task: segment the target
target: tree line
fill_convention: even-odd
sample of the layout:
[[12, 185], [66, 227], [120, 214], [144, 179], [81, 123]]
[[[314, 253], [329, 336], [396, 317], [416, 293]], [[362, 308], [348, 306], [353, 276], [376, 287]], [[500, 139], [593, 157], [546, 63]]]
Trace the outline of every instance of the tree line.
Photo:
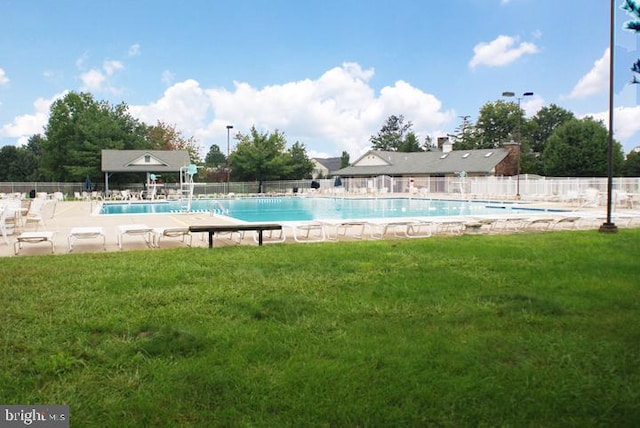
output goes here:
[[[461, 116], [462, 122], [453, 133], [444, 138], [453, 144], [453, 150], [465, 150], [495, 148], [509, 142], [519, 143], [521, 148], [520, 167], [521, 173], [560, 177], [581, 177], [606, 176], [608, 171], [608, 130], [602, 122], [589, 117], [578, 119], [573, 113], [554, 104], [542, 108], [531, 118], [526, 117], [523, 109], [515, 102], [500, 100], [486, 103], [481, 109], [477, 120], [474, 124], [469, 120], [469, 116]], [[430, 137], [426, 137], [422, 144], [412, 130], [413, 124], [402, 116], [391, 115], [376, 136], [371, 136], [372, 148], [379, 150], [408, 152], [440, 150]], [[640, 176], [640, 152], [633, 151], [625, 157], [621, 143], [613, 141], [613, 171], [615, 176]]]
[[[229, 179], [244, 181], [295, 179], [310, 177], [314, 165], [302, 143], [296, 142], [289, 149], [283, 132], [261, 133], [253, 127], [248, 135], [238, 134], [234, 137], [239, 141], [235, 150], [228, 160], [214, 144], [203, 162], [200, 155], [200, 149], [194, 137], [186, 137], [172, 125], [160, 121], [153, 125], [148, 125], [133, 117], [125, 103], [113, 106], [104, 101], [96, 101], [90, 93], [71, 92], [52, 104], [48, 121], [43, 134], [32, 135], [25, 146], [5, 146], [0, 149], [0, 181], [32, 181], [83, 182], [88, 178], [95, 182], [102, 182], [101, 151], [105, 149], [126, 150], [187, 150], [193, 163], [211, 167], [205, 170], [203, 179], [224, 181], [229, 173]], [[110, 182], [114, 184], [142, 181], [142, 173], [115, 174]], [[163, 176], [166, 181], [178, 181], [177, 174]]]
[[[247, 134], [237, 133], [234, 137], [238, 144], [228, 158], [214, 143], [203, 160], [200, 156], [200, 148], [194, 137], [186, 137], [174, 126], [160, 121], [153, 125], [148, 125], [134, 118], [124, 102], [113, 106], [104, 101], [96, 101], [91, 94], [71, 92], [52, 104], [49, 119], [43, 134], [32, 135], [25, 146], [5, 146], [0, 149], [0, 181], [40, 181], [83, 182], [87, 177], [96, 182], [102, 181], [101, 154], [102, 149], [188, 150], [193, 163], [205, 166], [200, 178], [204, 181], [256, 181], [310, 178], [314, 167], [303, 143], [297, 141], [289, 146], [283, 131], [260, 132], [253, 126]], [[521, 146], [520, 172], [551, 176], [606, 176], [607, 170], [608, 133], [604, 124], [589, 117], [578, 119], [571, 112], [553, 104], [540, 110], [529, 119], [517, 103], [500, 100], [483, 105], [475, 124], [466, 115], [454, 132], [445, 137], [453, 143], [454, 150], [467, 150], [499, 147], [507, 142], [519, 142]], [[377, 134], [370, 137], [371, 149], [407, 152], [439, 150], [438, 145], [428, 136], [421, 141], [412, 129], [413, 124], [401, 115], [388, 116]], [[614, 143], [614, 176], [640, 176], [640, 152], [631, 152], [626, 158], [618, 141]], [[115, 184], [141, 181], [140, 174], [115, 174], [111, 182]], [[342, 167], [349, 165], [349, 153], [342, 152]]]

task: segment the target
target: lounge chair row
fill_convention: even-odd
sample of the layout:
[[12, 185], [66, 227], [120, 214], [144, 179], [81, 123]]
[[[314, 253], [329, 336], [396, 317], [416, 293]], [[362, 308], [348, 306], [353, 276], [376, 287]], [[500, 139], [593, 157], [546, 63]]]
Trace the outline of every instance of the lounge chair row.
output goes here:
[[[121, 250], [125, 241], [125, 237], [140, 237], [149, 248], [154, 247], [159, 248], [162, 238], [181, 238], [187, 245], [191, 246], [192, 240], [188, 227], [151, 227], [145, 224], [129, 224], [117, 226], [116, 243]], [[45, 243], [49, 245], [52, 253], [55, 253], [55, 232], [42, 230], [44, 231], [29, 231], [20, 233], [16, 238], [14, 245], [14, 252], [17, 256], [25, 244], [32, 244]], [[103, 227], [74, 227], [70, 231], [67, 237], [68, 247], [69, 252], [73, 251], [79, 240], [98, 239], [106, 251], [106, 234]]]

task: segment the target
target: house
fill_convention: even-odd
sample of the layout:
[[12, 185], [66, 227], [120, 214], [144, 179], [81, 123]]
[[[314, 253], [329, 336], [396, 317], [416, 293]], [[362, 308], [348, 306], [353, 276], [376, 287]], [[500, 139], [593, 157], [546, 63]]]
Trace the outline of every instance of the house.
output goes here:
[[147, 183], [151, 174], [164, 173], [172, 172], [177, 173], [191, 164], [189, 152], [185, 150], [163, 151], [165, 150], [101, 150], [101, 167], [102, 171], [105, 175], [105, 191], [108, 192], [109, 188], [109, 178], [111, 174], [118, 172], [143, 172], [147, 173]]
[[345, 177], [375, 177], [379, 176], [402, 177], [437, 177], [458, 176], [462, 173], [466, 176], [508, 176], [517, 174], [517, 164], [520, 146], [516, 144], [504, 144], [504, 147], [490, 149], [437, 151], [425, 152], [395, 152], [371, 150], [366, 153], [349, 166], [333, 172], [333, 174]]
[[342, 160], [341, 157], [334, 157], [332, 158], [313, 158], [314, 168], [312, 172], [312, 178], [327, 177], [334, 175], [334, 171], [340, 169]]

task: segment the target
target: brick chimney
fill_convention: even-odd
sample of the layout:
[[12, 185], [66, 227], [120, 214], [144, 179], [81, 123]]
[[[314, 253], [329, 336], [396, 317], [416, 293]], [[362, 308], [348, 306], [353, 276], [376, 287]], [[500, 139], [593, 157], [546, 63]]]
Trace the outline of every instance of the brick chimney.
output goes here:
[[521, 145], [515, 142], [507, 142], [502, 145], [509, 152], [506, 158], [496, 166], [495, 175], [500, 176], [512, 176], [517, 175], [518, 171], [518, 163], [520, 155]]

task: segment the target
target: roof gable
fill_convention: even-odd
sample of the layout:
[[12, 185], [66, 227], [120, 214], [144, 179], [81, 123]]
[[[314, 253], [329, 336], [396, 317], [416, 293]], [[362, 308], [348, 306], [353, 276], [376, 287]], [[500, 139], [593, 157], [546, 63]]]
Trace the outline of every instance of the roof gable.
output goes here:
[[131, 167], [134, 166], [164, 166], [164, 167], [168, 166], [167, 162], [166, 162], [151, 154], [147, 152], [147, 153], [134, 159], [125, 166]]

